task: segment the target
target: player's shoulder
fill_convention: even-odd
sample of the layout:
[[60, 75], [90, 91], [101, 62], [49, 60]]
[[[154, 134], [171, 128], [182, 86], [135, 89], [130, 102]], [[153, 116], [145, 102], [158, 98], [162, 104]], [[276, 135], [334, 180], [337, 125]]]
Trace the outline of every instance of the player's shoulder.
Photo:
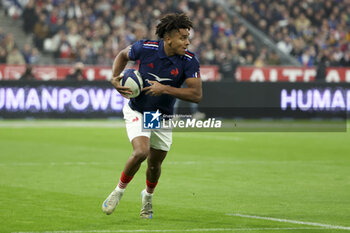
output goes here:
[[140, 40], [140, 44], [141, 43], [143, 48], [148, 49], [154, 50], [158, 50], [160, 43], [160, 41], [156, 40]]
[[199, 61], [195, 53], [188, 50], [187, 49], [185, 53], [182, 57], [182, 61], [183, 60], [186, 62], [192, 62], [199, 63]]

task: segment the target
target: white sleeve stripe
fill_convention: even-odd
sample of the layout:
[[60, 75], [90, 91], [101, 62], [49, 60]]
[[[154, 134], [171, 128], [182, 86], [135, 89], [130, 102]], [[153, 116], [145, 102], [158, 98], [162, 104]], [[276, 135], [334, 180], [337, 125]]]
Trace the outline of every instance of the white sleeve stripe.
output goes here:
[[191, 59], [193, 58], [189, 55], [187, 54], [186, 54], [185, 55], [185, 56]]
[[155, 47], [160, 47], [158, 45], [150, 44], [144, 44], [144, 46]]

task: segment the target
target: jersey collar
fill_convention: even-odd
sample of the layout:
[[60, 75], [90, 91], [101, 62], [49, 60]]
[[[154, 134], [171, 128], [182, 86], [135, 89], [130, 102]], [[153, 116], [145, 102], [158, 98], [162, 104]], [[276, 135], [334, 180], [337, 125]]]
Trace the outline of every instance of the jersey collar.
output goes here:
[[179, 56], [177, 55], [176, 55], [169, 57], [167, 56], [164, 50], [164, 42], [162, 39], [159, 44], [158, 54], [159, 54], [160, 59], [166, 59], [170, 60], [173, 64], [176, 64], [177, 62], [177, 60]]

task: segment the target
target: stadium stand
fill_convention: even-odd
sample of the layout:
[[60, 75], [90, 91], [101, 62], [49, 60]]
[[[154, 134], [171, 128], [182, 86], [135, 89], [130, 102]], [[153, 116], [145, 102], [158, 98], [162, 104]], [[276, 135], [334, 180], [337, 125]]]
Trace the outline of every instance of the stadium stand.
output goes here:
[[302, 66], [313, 66], [322, 60], [327, 60], [330, 66], [349, 66], [350, 41], [350, 0], [325, 1], [317, 0], [304, 0], [296, 1], [290, 0], [286, 1], [274, 0], [265, 1], [261, 0], [252, 0], [248, 1], [236, 0], [233, 8], [242, 16], [256, 26], [273, 40], [281, 50], [296, 57]]
[[[298, 59], [302, 66], [313, 66], [320, 62], [326, 60], [331, 66], [348, 66], [350, 57], [350, 7], [349, 0], [326, 1], [314, 0], [289, 1], [271, 0], [267, 1], [259, 0], [244, 1], [240, 0], [220, 1], [182, 0], [177, 1], [165, 0], [107, 0], [97, 1], [89, 0], [85, 1], [79, 0], [33, 0], [11, 1], [2, 0], [2, 6], [7, 15], [15, 20], [23, 19], [23, 32], [33, 35], [34, 45], [31, 49], [29, 43], [25, 48], [21, 48], [26, 63], [35, 64], [38, 60], [39, 52], [55, 57], [55, 64], [70, 64], [74, 62], [81, 62], [85, 64], [104, 65], [111, 65], [114, 57], [120, 49], [142, 38], [151, 38], [156, 39], [154, 33], [156, 23], [160, 16], [168, 12], [185, 12], [194, 20], [195, 30], [192, 36], [191, 50], [198, 54], [201, 64], [207, 64], [218, 65], [222, 75], [232, 73], [238, 64], [261, 66], [282, 64], [277, 53], [272, 51], [258, 43], [260, 38], [254, 37], [241, 22], [239, 17], [243, 17], [272, 39], [280, 50]], [[0, 31], [0, 62], [4, 62], [4, 49], [14, 43], [6, 39], [9, 35]], [[227, 14], [228, 9], [239, 13], [238, 17]], [[5, 49], [7, 56], [12, 50]]]
[[[77, 0], [71, 1], [35, 1], [31, 0], [21, 2], [5, 1], [4, 8], [10, 18], [23, 18], [23, 31], [34, 34], [34, 45], [43, 53], [48, 53], [55, 57], [55, 64], [65, 64], [79, 61], [88, 64], [111, 65], [113, 57], [118, 53], [120, 49], [142, 38], [151, 38], [156, 39], [154, 33], [156, 23], [160, 16], [168, 12], [181, 11], [187, 12], [193, 19], [196, 27], [190, 49], [198, 54], [202, 64], [219, 64], [224, 73], [234, 70], [233, 65], [240, 63], [253, 63], [257, 56], [253, 38], [237, 19], [231, 19], [221, 6], [211, 1], [204, 1], [204, 5], [198, 1], [148, 1], [144, 0], [134, 1], [81, 1]], [[16, 17], [11, 12], [16, 11]]]

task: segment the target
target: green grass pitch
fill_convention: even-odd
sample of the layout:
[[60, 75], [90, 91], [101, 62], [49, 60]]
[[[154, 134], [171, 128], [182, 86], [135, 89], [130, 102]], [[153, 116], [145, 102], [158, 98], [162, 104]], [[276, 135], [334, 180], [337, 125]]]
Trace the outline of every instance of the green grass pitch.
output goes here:
[[0, 232], [46, 232], [51, 233], [114, 232], [294, 232], [320, 233], [327, 232], [350, 232], [350, 132], [328, 133], [321, 132], [307, 133], [242, 133], [176, 132], [173, 136], [173, 145], [163, 165], [162, 174], [153, 199], [154, 216], [152, 220], [138, 219], [141, 206], [140, 192], [145, 186], [145, 163], [128, 187], [120, 204], [112, 215], [108, 216], [101, 211], [101, 204], [116, 185], [123, 167], [131, 152], [131, 147], [123, 127], [108, 127], [122, 124], [118, 121], [108, 121], [104, 126], [103, 121], [88, 121], [88, 124], [69, 124], [65, 121], [44, 121], [33, 124], [23, 121], [2, 121], [0, 130]]

